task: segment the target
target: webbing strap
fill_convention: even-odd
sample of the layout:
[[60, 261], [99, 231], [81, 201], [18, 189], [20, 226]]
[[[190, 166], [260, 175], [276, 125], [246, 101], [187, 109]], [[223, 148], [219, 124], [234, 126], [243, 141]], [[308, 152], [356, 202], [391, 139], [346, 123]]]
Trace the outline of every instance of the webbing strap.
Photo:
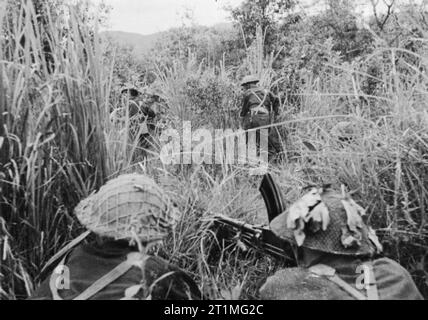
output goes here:
[[[88, 300], [107, 286], [129, 271], [133, 266], [137, 266], [139, 262], [143, 264], [147, 257], [148, 256], [135, 252], [128, 254], [127, 260], [121, 263], [112, 270], [96, 281], [91, 285], [84, 291], [72, 300]], [[59, 295], [56, 283], [55, 273], [52, 274], [50, 282], [50, 287], [52, 294], [54, 300], [63, 300]], [[64, 265], [66, 257], [64, 258], [58, 266]]]
[[123, 275], [131, 269], [132, 265], [128, 261], [124, 261], [112, 270], [89, 286], [86, 290], [72, 300], [87, 300], [99, 292], [107, 286]]
[[268, 93], [265, 89], [264, 91], [264, 95], [263, 100], [255, 93], [257, 92], [251, 91], [251, 92], [259, 101], [260, 102], [258, 106], [256, 107], [250, 108], [251, 115], [255, 114], [257, 112], [263, 113], [262, 110], [265, 111], [266, 114], [270, 112], [264, 105], [265, 102], [267, 97]]
[[367, 292], [368, 300], [379, 300], [379, 295], [375, 276], [374, 272], [374, 268], [372, 263], [373, 262], [369, 261], [364, 263], [370, 268], [367, 269], [368, 273], [368, 279], [365, 278], [365, 283], [364, 281], [365, 288]]
[[91, 233], [90, 231], [86, 231], [71, 241], [59, 251], [52, 257], [51, 257], [39, 273], [43, 273], [48, 267], [54, 263], [59, 259], [65, 255], [72, 249], [79, 244]]
[[335, 275], [331, 277], [327, 277], [328, 279], [336, 284], [348, 293], [358, 300], [367, 300], [366, 296], [354, 288], [349, 284], [336, 275]]
[[366, 296], [353, 287], [338, 276], [335, 269], [329, 266], [321, 264], [319, 264], [312, 267], [308, 269], [313, 273], [319, 276], [323, 276], [334, 283], [358, 300], [367, 300]]
[[83, 292], [72, 300], [86, 300], [90, 298], [130, 270], [133, 266], [137, 264], [139, 260], [143, 259], [145, 255], [138, 253], [130, 253], [125, 261], [121, 263], [116, 267], [108, 273], [95, 282]]
[[65, 255], [59, 264], [52, 273], [50, 279], [49, 284], [50, 290], [52, 294], [53, 300], [63, 300], [61, 297], [58, 292], [57, 282], [58, 276], [55, 271], [56, 271], [58, 267], [66, 265], [65, 264], [65, 260], [66, 262], [67, 255]]

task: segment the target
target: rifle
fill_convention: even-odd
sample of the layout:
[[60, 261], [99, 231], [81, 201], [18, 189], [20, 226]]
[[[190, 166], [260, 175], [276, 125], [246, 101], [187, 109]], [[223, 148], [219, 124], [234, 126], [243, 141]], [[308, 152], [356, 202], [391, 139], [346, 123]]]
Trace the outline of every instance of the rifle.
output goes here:
[[[213, 223], [215, 230], [217, 240], [234, 241], [239, 241], [246, 246], [264, 254], [268, 254], [276, 259], [295, 263], [295, 258], [293, 245], [287, 241], [278, 237], [272, 232], [268, 226], [258, 225], [253, 225], [222, 215], [218, 215], [213, 218]], [[270, 174], [266, 174], [263, 178], [259, 190], [263, 197], [267, 209], [269, 222], [284, 211], [284, 207], [282, 195], [278, 187]]]

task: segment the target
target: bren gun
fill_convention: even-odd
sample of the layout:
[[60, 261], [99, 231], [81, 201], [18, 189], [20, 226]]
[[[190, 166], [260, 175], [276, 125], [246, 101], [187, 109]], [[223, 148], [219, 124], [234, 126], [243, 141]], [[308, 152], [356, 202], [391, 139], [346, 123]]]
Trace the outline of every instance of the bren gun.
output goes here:
[[[213, 226], [218, 240], [241, 241], [245, 246], [262, 253], [268, 254], [274, 258], [280, 260], [284, 260], [295, 263], [294, 251], [292, 245], [285, 240], [278, 237], [272, 232], [268, 226], [258, 226], [247, 223], [222, 215], [213, 216]], [[285, 209], [281, 192], [270, 174], [266, 174], [263, 178], [259, 190], [263, 197], [267, 210], [269, 223], [277, 216], [282, 213]]]

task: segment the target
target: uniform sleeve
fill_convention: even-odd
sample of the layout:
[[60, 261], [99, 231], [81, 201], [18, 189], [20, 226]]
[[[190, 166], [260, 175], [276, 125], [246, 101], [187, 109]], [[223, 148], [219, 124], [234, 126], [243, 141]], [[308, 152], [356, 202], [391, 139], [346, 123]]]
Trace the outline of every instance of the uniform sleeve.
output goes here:
[[143, 106], [142, 110], [144, 114], [150, 118], [154, 118], [156, 115], [156, 114], [151, 108], [147, 106]]
[[203, 299], [202, 295], [199, 289], [196, 284], [191, 277], [182, 271], [178, 270], [170, 271], [170, 273], [165, 279], [161, 280], [155, 285], [153, 289], [152, 294], [153, 299], [158, 300], [199, 300]]
[[382, 258], [374, 261], [373, 263], [376, 281], [378, 287], [380, 299], [383, 300], [423, 300], [423, 298], [416, 286], [412, 278], [406, 269], [396, 262], [387, 258]]
[[270, 97], [272, 104], [272, 109], [275, 115], [278, 115], [279, 113], [279, 106], [280, 102], [278, 97], [271, 92], [270, 93]]
[[129, 117], [133, 117], [138, 114], [139, 110], [139, 105], [134, 101], [130, 100], [129, 103]]
[[241, 113], [240, 114], [241, 117], [244, 117], [249, 111], [249, 94], [245, 93], [244, 97], [243, 97]]
[[199, 300], [203, 299], [203, 296], [194, 280], [189, 275], [178, 268], [169, 264], [164, 260], [158, 257], [151, 257], [146, 264], [145, 272], [147, 284], [151, 289], [151, 295], [153, 300]]

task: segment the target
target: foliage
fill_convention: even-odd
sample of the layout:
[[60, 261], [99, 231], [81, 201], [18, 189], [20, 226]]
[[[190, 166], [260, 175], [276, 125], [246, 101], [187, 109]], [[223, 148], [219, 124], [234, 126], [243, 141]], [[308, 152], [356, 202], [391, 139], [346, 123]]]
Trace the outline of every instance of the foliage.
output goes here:
[[277, 26], [277, 21], [284, 17], [295, 5], [295, 0], [246, 0], [237, 8], [231, 9], [231, 14], [234, 20], [238, 23], [244, 37], [245, 48], [246, 46], [247, 48], [256, 37], [257, 27], [260, 27], [266, 40], [265, 44], [268, 49], [272, 49], [276, 36]]
[[243, 53], [233, 47], [239, 41], [239, 36], [234, 29], [227, 25], [222, 25], [211, 27], [212, 28], [201, 26], [194, 25], [190, 26], [184, 26], [165, 32], [160, 40], [158, 40], [154, 48], [149, 56], [155, 56], [154, 63], [169, 63], [174, 59], [184, 59], [189, 57], [189, 52], [195, 55], [198, 62], [203, 62], [207, 65], [214, 66], [224, 59], [226, 59], [227, 65], [231, 65], [239, 63], [239, 59], [243, 57]]
[[[81, 19], [78, 7], [68, 7], [67, 33], [63, 33], [64, 21], [49, 18], [45, 26], [38, 26], [36, 12], [29, 1], [17, 11], [12, 12], [4, 22], [9, 33], [8, 37], [0, 39], [0, 122], [2, 126], [1, 136], [0, 191], [1, 228], [0, 245], [2, 249], [0, 269], [0, 294], [2, 298], [24, 298], [30, 294], [39, 280], [39, 271], [48, 258], [79, 230], [72, 217], [72, 211], [77, 202], [105, 182], [108, 176], [129, 163], [128, 136], [120, 132], [109, 120], [111, 79], [109, 70], [103, 65], [102, 49], [96, 36]], [[49, 34], [50, 54], [55, 62], [55, 68], [49, 70], [49, 62], [44, 59], [43, 33]], [[28, 41], [20, 42], [16, 39], [24, 33]]]
[[[158, 46], [155, 57], [136, 57], [131, 49], [99, 41], [94, 18], [83, 20], [81, 7], [63, 6], [70, 19], [48, 14], [44, 24], [37, 23], [38, 16], [30, 1], [23, 3], [18, 10], [10, 10], [2, 23], [3, 32], [0, 40], [0, 298], [5, 299], [27, 298], [41, 281], [39, 271], [51, 256], [83, 229], [71, 214], [76, 203], [95, 190], [109, 177], [125, 171], [143, 171], [152, 176], [173, 198], [183, 215], [178, 228], [159, 252], [190, 273], [209, 298], [227, 297], [226, 291], [237, 285], [242, 285], [241, 299], [258, 298], [258, 290], [264, 279], [282, 266], [268, 258], [252, 252], [244, 252], [234, 243], [225, 251], [218, 251], [208, 226], [209, 218], [220, 213], [252, 223], [266, 223], [264, 204], [258, 191], [259, 177], [249, 175], [246, 166], [164, 166], [159, 159], [158, 151], [155, 147], [150, 158], [142, 156], [138, 142], [131, 138], [132, 125], [126, 116], [119, 117], [118, 93], [124, 81], [148, 87], [159, 92], [169, 125], [179, 128], [184, 120], [190, 120], [196, 128], [237, 128], [240, 99], [238, 81], [244, 74], [255, 73], [262, 77], [262, 84], [281, 96], [283, 103], [278, 127], [288, 132], [282, 136], [288, 156], [271, 164], [270, 169], [280, 184], [287, 205], [296, 200], [300, 189], [312, 183], [345, 183], [353, 193], [353, 197], [367, 209], [369, 222], [375, 227], [385, 247], [385, 254], [395, 259], [408, 269], [424, 295], [428, 297], [426, 257], [427, 253], [428, 159], [427, 69], [425, 8], [411, 7], [394, 10], [381, 29], [375, 17], [366, 25], [357, 23], [353, 7], [346, 1], [331, 1], [332, 6], [314, 15], [290, 10], [290, 1], [277, 12], [269, 6], [280, 2], [247, 0], [246, 5], [257, 6], [248, 12], [249, 16], [238, 15], [236, 21], [256, 15], [260, 22], [259, 28], [247, 21], [248, 46], [242, 45], [240, 29], [222, 33], [209, 28], [193, 26], [172, 30]], [[343, 121], [350, 122], [355, 131], [352, 143], [343, 143], [331, 128]], [[54, 68], [45, 57], [44, 45], [47, 41]], [[23, 33], [27, 40], [19, 41]]]

